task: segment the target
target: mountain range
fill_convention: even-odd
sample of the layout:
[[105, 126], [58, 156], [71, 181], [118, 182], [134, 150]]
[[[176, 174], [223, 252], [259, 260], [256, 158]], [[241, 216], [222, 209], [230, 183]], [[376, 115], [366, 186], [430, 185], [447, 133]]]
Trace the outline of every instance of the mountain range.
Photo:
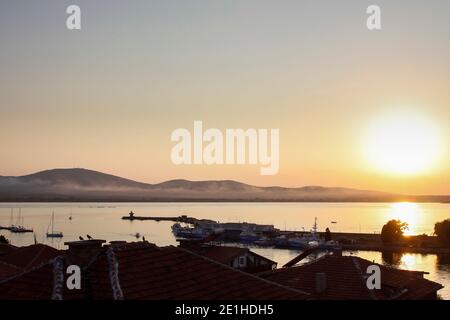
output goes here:
[[265, 202], [388, 202], [399, 201], [450, 202], [450, 196], [404, 195], [383, 192], [334, 187], [308, 186], [295, 188], [277, 187], [260, 187], [230, 180], [191, 181], [187, 180], [172, 180], [156, 184], [143, 183], [100, 172], [78, 168], [73, 169], [53, 169], [22, 176], [0, 176], [0, 201], [4, 202], [15, 201], [106, 201], [154, 202], [158, 201], [177, 202], [183, 201], [190, 202], [222, 201], [227, 202], [254, 202], [258, 201]]

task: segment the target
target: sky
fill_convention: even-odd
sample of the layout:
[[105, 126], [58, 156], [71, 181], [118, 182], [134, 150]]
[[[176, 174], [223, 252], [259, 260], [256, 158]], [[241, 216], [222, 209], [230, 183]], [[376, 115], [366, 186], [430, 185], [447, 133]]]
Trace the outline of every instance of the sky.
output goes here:
[[[179, 178], [195, 180], [230, 179], [262, 186], [279, 185], [290, 187], [308, 185], [341, 186], [413, 194], [450, 194], [450, 149], [450, 2], [446, 0], [416, 1], [411, 0], [273, 1], [260, 0], [172, 1], [63, 1], [57, 0], [27, 1], [17, 0], [0, 2], [0, 175], [21, 175], [47, 169], [83, 167], [150, 183]], [[280, 167], [277, 175], [260, 176], [259, 165], [174, 165], [170, 157], [174, 143], [170, 139], [172, 131], [178, 128], [192, 129], [194, 120], [201, 120], [207, 128], [277, 128], [280, 133]], [[412, 113], [426, 120], [438, 147], [432, 164], [423, 171], [404, 174], [383, 171], [366, 158], [367, 137], [378, 119], [394, 112], [407, 119]], [[381, 6], [382, 30], [370, 31], [366, 28], [366, 9], [371, 3]], [[82, 29], [70, 31], [66, 28], [66, 8], [73, 3], [81, 7]], [[428, 150], [418, 150], [411, 158], [423, 156]], [[421, 138], [412, 133], [411, 140]]]

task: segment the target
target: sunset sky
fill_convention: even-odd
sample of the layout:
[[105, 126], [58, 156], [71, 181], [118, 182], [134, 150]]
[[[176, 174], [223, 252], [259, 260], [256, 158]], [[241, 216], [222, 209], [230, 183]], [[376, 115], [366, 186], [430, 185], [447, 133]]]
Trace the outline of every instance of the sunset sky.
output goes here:
[[[21, 175], [52, 168], [83, 167], [150, 183], [179, 178], [196, 180], [231, 179], [257, 185], [301, 186], [306, 185], [340, 186], [415, 194], [450, 194], [450, 0], [402, 1], [297, 1], [234, 0], [205, 1], [24, 1], [16, 0], [0, 2], [0, 175]], [[170, 161], [171, 132], [178, 127], [192, 130], [194, 120], [202, 120], [206, 128], [276, 128], [280, 130], [280, 172], [273, 176], [260, 176], [259, 165], [176, 166]], [[366, 7], [375, 3], [382, 8], [382, 31], [369, 31], [366, 27]], [[66, 7], [71, 4], [80, 5], [82, 13], [82, 31], [66, 30]], [[409, 153], [401, 154], [391, 142], [408, 140]]]

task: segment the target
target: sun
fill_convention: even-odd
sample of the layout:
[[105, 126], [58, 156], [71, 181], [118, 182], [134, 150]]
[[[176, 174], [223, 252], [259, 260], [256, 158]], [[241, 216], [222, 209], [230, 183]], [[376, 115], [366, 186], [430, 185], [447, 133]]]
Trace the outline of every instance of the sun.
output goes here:
[[439, 157], [440, 149], [439, 135], [435, 124], [423, 115], [408, 111], [402, 110], [384, 115], [376, 120], [369, 129], [365, 143], [365, 154], [371, 166], [383, 172], [404, 175], [412, 175], [424, 173], [435, 165]]

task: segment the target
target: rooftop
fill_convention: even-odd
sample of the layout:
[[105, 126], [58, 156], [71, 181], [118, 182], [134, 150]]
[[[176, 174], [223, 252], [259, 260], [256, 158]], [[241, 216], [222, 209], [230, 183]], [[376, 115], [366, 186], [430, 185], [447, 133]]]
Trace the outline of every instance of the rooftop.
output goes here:
[[[88, 274], [83, 280], [82, 291], [64, 289], [65, 278], [65, 272], [61, 272], [61, 263], [65, 266], [65, 256], [58, 257], [43, 265], [23, 274], [0, 281], [0, 299], [50, 299], [55, 296], [64, 299], [133, 299], [137, 300], [154, 299], [180, 300], [185, 299], [235, 300], [244, 299], [268, 300], [275, 299], [307, 299], [309, 295], [297, 289], [284, 286], [232, 268], [184, 249], [175, 247], [159, 247], [146, 242], [107, 245], [97, 254], [85, 268], [83, 274]], [[61, 292], [55, 294], [59, 287]]]
[[226, 264], [233, 260], [235, 258], [244, 254], [249, 253], [267, 261], [273, 264], [276, 264], [276, 262], [264, 257], [257, 254], [247, 248], [236, 247], [226, 246], [218, 246], [201, 245], [197, 246], [187, 247], [186, 249], [194, 252], [213, 260]]
[[[350, 256], [339, 256], [327, 255], [307, 264], [295, 267], [278, 269], [258, 274], [265, 279], [279, 283], [289, 287], [299, 289], [314, 295], [313, 299], [340, 300], [380, 300], [403, 299], [423, 299], [433, 294], [438, 290], [442, 288], [440, 284], [424, 279], [422, 272], [409, 271], [396, 269], [377, 264], [381, 270], [381, 290], [368, 290], [366, 283], [368, 276], [365, 271], [369, 265], [374, 265], [375, 263], [358, 257]], [[316, 293], [316, 280], [315, 275], [318, 273], [326, 273], [326, 288], [324, 292], [320, 293]]]
[[24, 270], [27, 270], [47, 262], [51, 259], [61, 254], [61, 251], [49, 246], [41, 244], [37, 244], [28, 246], [15, 248], [5, 255], [0, 257], [0, 261], [8, 264], [13, 265]]

